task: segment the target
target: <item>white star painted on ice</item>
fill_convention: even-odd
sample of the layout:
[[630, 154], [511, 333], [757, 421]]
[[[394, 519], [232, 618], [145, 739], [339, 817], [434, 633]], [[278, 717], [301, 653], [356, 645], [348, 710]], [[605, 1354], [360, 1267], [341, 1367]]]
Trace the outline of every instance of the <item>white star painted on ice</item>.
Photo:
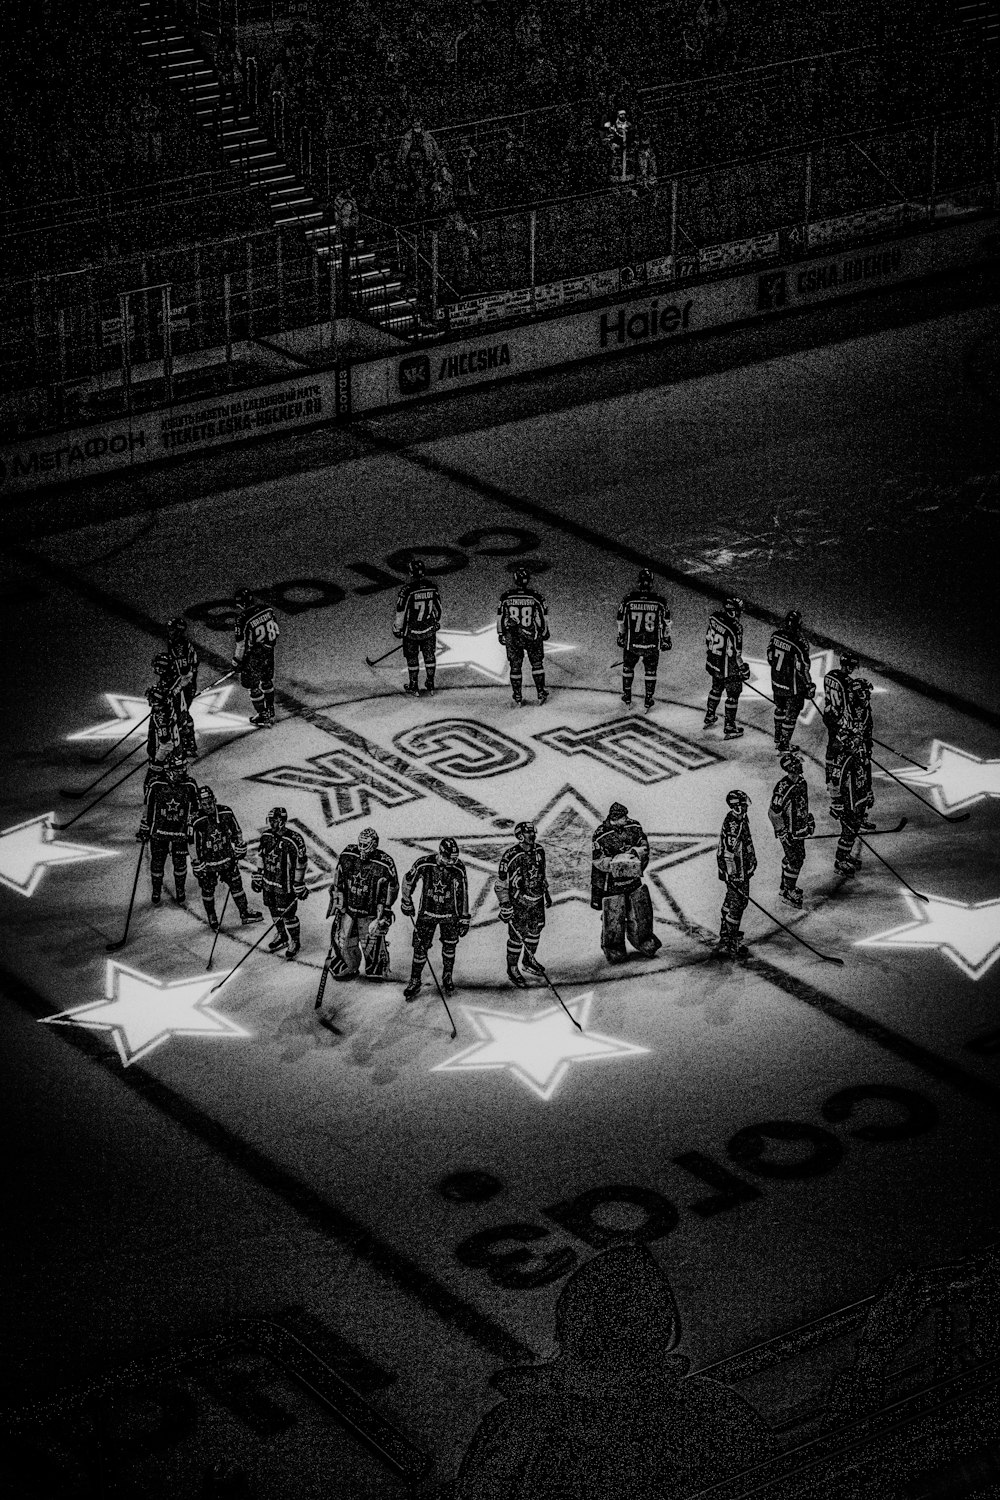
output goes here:
[[[825, 675], [836, 667], [839, 657], [832, 649], [810, 653], [810, 667], [812, 679], [818, 689], [814, 700], [806, 699], [798, 723], [808, 725], [822, 712], [824, 700], [823, 685]], [[751, 671], [747, 686], [754, 687], [772, 702], [770, 667], [766, 659], [744, 658]], [[888, 689], [875, 685], [872, 690], [873, 695], [887, 693]]]
[[[467, 667], [495, 681], [506, 680], [509, 670], [505, 649], [496, 632], [496, 625], [492, 623], [475, 631], [439, 630], [437, 635], [438, 667], [442, 669]], [[546, 640], [545, 653], [549, 656], [573, 650], [573, 645]]]
[[461, 1008], [481, 1040], [437, 1066], [433, 1071], [506, 1070], [544, 1101], [552, 1099], [573, 1063], [647, 1053], [648, 1048], [586, 1030], [592, 991], [567, 1003], [567, 1008], [584, 1029], [582, 1033], [573, 1026], [560, 1006], [556, 1005], [527, 1016], [485, 1007], [467, 1006]]
[[860, 941], [856, 946], [937, 948], [973, 980], [979, 980], [1000, 956], [1000, 899], [970, 904], [939, 897], [930, 897], [927, 905], [918, 901], [910, 893], [902, 891], [914, 919], [889, 931]]
[[926, 770], [903, 768], [892, 771], [895, 777], [913, 786], [930, 788], [938, 809], [946, 812], [969, 807], [986, 798], [1000, 798], [1000, 759], [981, 758], [938, 740], [933, 740], [929, 766]]
[[108, 959], [105, 990], [106, 999], [74, 1007], [52, 1016], [41, 1018], [44, 1023], [68, 1025], [111, 1031], [122, 1063], [126, 1067], [137, 1061], [174, 1036], [221, 1035], [246, 1037], [250, 1034], [234, 1022], [212, 1009], [208, 1001], [213, 986], [219, 983], [217, 976], [211, 974], [194, 979], [164, 982]]
[[47, 867], [115, 856], [119, 851], [68, 842], [56, 838], [52, 825], [52, 812], [0, 831], [0, 884], [24, 896], [33, 895]]
[[[115, 717], [68, 736], [70, 741], [111, 739], [118, 738], [147, 718], [150, 710], [146, 698], [112, 693], [104, 693]], [[222, 711], [222, 707], [232, 690], [232, 685], [202, 692], [192, 701], [191, 712], [195, 730], [204, 734], [239, 731], [248, 733], [253, 728], [245, 717]]]

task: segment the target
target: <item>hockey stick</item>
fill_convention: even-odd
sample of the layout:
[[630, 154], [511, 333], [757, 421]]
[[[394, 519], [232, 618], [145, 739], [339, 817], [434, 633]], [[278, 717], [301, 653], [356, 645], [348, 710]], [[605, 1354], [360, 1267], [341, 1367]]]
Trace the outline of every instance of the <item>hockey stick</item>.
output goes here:
[[[101, 763], [105, 760], [133, 734], [152, 717], [150, 712], [134, 725], [105, 751], [98, 755], [81, 754], [80, 759], [83, 764], [94, 765]], [[74, 793], [62, 792], [61, 795], [68, 796], [74, 796], [83, 795], [83, 793]]]
[[856, 835], [860, 841], [889, 871], [897, 879], [918, 899], [929, 905], [929, 898], [919, 892], [887, 861], [878, 853], [862, 835]]
[[243, 956], [231, 970], [216, 984], [212, 988], [210, 993], [214, 993], [227, 982], [260, 945], [263, 941], [275, 928], [279, 920], [283, 919], [295, 904], [294, 899], [275, 919], [265, 930], [257, 941], [251, 945]]
[[[561, 995], [556, 987], [549, 977], [545, 967], [538, 965], [545, 982], [552, 991], [560, 1005], [563, 1009], [574, 1026], [582, 1033], [583, 1029], [580, 1023], [571, 1013], [563, 1000]], [[538, 970], [529, 970], [529, 972], [538, 972]]]
[[115, 764], [103, 772], [93, 781], [82, 789], [73, 789], [59, 788], [59, 795], [64, 798], [72, 800], [79, 800], [86, 796], [98, 785], [109, 776], [117, 771], [143, 747], [140, 743], [131, 750]]
[[334, 952], [334, 946], [332, 941], [323, 964], [318, 988], [314, 1004], [314, 1010], [320, 1010], [329, 975], [330, 965]]
[[231, 891], [227, 885], [222, 911], [218, 919], [218, 924], [215, 930], [211, 949], [205, 970], [210, 972], [212, 965], [216, 946], [221, 930]]
[[[66, 830], [95, 807], [109, 795], [142, 768], [141, 763], [129, 771], [118, 781], [114, 783], [72, 818], [61, 824], [53, 823], [51, 826], [58, 831]], [[117, 765], [114, 769], [118, 769]]]
[[747, 900], [765, 915], [772, 922], [779, 928], [793, 937], [821, 960], [840, 966], [844, 966], [844, 960], [839, 957], [826, 954], [815, 948], [791, 928], [777, 919], [751, 896], [747, 893]]
[[141, 842], [140, 849], [135, 871], [123, 934], [120, 940], [105, 944], [107, 953], [117, 951], [126, 945], [132, 915], [139, 877], [148, 841], [144, 838]]
[[[455, 1039], [457, 1035], [457, 1029], [445, 996], [428, 952], [424, 949], [424, 957], [452, 1027], [451, 1040]], [[411, 924], [416, 938], [416, 928], [415, 919], [411, 917]]]
[[928, 769], [921, 762], [897, 750], [873, 736], [873, 742], [891, 754], [908, 762], [919, 769], [924, 770]]
[[[889, 828], [869, 830], [869, 837], [874, 833], [881, 835], [899, 833], [908, 823], [908, 819], [904, 816], [897, 824]], [[822, 839], [833, 839], [842, 836], [837, 832], [831, 832], [827, 833], [809, 835], [810, 841]]]
[[373, 659], [365, 655], [366, 664], [370, 667], [373, 667], [386, 659], [390, 656], [403, 649], [403, 643], [401, 642], [382, 655]]
[[948, 815], [943, 813], [906, 783], [876, 760], [871, 757], [874, 764], [888, 776], [944, 821], [952, 824], [963, 823], [969, 820], [970, 813], [954, 815]]

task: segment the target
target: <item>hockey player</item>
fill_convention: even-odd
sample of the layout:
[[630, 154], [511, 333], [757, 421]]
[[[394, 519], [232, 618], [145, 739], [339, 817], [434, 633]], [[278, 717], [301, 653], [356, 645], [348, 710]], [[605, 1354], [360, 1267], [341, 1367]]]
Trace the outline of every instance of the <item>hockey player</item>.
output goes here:
[[246, 854], [247, 848], [240, 826], [231, 808], [227, 805], [218, 803], [211, 789], [204, 785], [198, 792], [199, 810], [191, 826], [192, 869], [200, 887], [206, 915], [211, 929], [218, 930], [219, 924], [215, 900], [216, 885], [220, 879], [229, 887], [243, 926], [263, 921], [263, 913], [249, 908], [238, 863]]
[[513, 573], [514, 584], [502, 594], [497, 611], [497, 630], [499, 639], [505, 647], [509, 664], [513, 706], [522, 706], [522, 669], [525, 652], [528, 658], [539, 704], [543, 704], [549, 696], [545, 683], [543, 642], [549, 638], [546, 603], [540, 593], [530, 587], [530, 574], [525, 568], [518, 568]]
[[725, 882], [727, 888], [722, 907], [720, 933], [715, 952], [723, 957], [746, 958], [748, 949], [741, 943], [740, 921], [748, 903], [750, 880], [756, 870], [757, 862], [748, 820], [748, 809], [751, 803], [746, 793], [739, 789], [728, 792], [726, 800], [730, 810], [724, 818], [717, 850], [718, 878]]
[[837, 786], [835, 795], [841, 832], [836, 845], [835, 870], [842, 875], [853, 876], [861, 864], [860, 854], [854, 855], [854, 849], [859, 836], [868, 824], [867, 815], [873, 804], [870, 758], [866, 750], [863, 735], [849, 722], [842, 732]]
[[152, 666], [157, 675], [156, 690], [168, 699], [173, 717], [176, 740], [183, 755], [188, 759], [196, 758], [197, 752], [193, 720], [188, 708], [181, 686], [179, 676], [172, 657], [167, 651], [156, 655], [152, 660]]
[[235, 627], [235, 639], [232, 665], [240, 669], [240, 684], [249, 689], [251, 701], [255, 711], [249, 721], [259, 727], [272, 727], [274, 720], [274, 647], [280, 633], [271, 606], [260, 603], [249, 590], [243, 589], [234, 596], [238, 611]]
[[[468, 933], [470, 923], [467, 875], [455, 839], [446, 837], [440, 841], [438, 853], [420, 856], [403, 878], [400, 908], [403, 915], [414, 919], [411, 977], [404, 990], [406, 1001], [412, 1001], [421, 989], [423, 968], [436, 930], [439, 925], [442, 954], [442, 989], [447, 996], [454, 992], [453, 972], [458, 941]], [[417, 884], [421, 884], [419, 912], [415, 914], [413, 893]]]
[[146, 690], [146, 699], [150, 709], [146, 747], [149, 764], [161, 764], [172, 754], [180, 751], [181, 739], [171, 696], [166, 688], [160, 685], [158, 679], [158, 684]]
[[356, 843], [348, 844], [340, 854], [333, 886], [330, 890], [327, 917], [332, 916], [331, 945], [334, 956], [329, 969], [336, 980], [350, 980], [358, 975], [363, 953], [367, 977], [381, 977], [389, 971], [389, 956], [386, 935], [394, 919], [392, 909], [399, 892], [398, 876], [393, 859], [379, 848], [379, 835], [371, 827], [360, 830]]
[[801, 908], [803, 903], [803, 893], [796, 883], [805, 858], [805, 840], [815, 833], [815, 820], [808, 807], [808, 788], [804, 777], [801, 758], [796, 750], [789, 750], [781, 755], [779, 765], [785, 774], [774, 787], [768, 811], [768, 817], [782, 846], [783, 853], [779, 897], [792, 907]]
[[771, 671], [771, 682], [774, 705], [774, 744], [779, 751], [788, 751], [795, 728], [806, 698], [813, 699], [817, 691], [811, 675], [808, 643], [802, 630], [801, 613], [797, 610], [788, 611], [781, 628], [773, 632], [767, 650], [767, 658]]
[[403, 655], [407, 666], [408, 680], [404, 690], [410, 696], [418, 693], [419, 659], [423, 657], [425, 672], [425, 689], [428, 694], [434, 694], [436, 667], [436, 636], [441, 617], [441, 599], [436, 583], [426, 577], [425, 565], [420, 558], [412, 558], [408, 566], [409, 580], [397, 595], [393, 635], [403, 643]]
[[285, 958], [292, 961], [300, 950], [300, 924], [297, 914], [297, 902], [307, 900], [309, 893], [305, 881], [304, 846], [302, 839], [287, 829], [287, 814], [285, 808], [275, 807], [268, 813], [267, 828], [261, 832], [257, 848], [262, 867], [252, 875], [251, 887], [254, 892], [263, 892], [264, 904], [274, 920], [276, 935], [268, 945], [269, 951], [276, 952], [285, 947]]
[[652, 956], [662, 944], [653, 932], [652, 902], [641, 877], [649, 861], [649, 842], [639, 822], [629, 817], [627, 808], [615, 801], [609, 810], [608, 816], [594, 831], [592, 849], [591, 908], [602, 911], [601, 946], [609, 963], [621, 963], [627, 958], [626, 941], [645, 956]]
[[724, 738], [731, 739], [743, 736], [744, 730], [736, 724], [737, 709], [744, 682], [749, 679], [750, 669], [742, 657], [743, 630], [741, 622], [743, 600], [737, 596], [730, 596], [710, 617], [706, 633], [706, 668], [712, 679], [704, 722], [705, 728], [717, 723], [717, 709], [724, 690], [726, 695], [724, 718]]
[[828, 734], [825, 769], [826, 783], [831, 796], [831, 815], [839, 818], [838, 791], [841, 764], [844, 752], [842, 740], [850, 717], [850, 692], [853, 675], [859, 664], [859, 658], [851, 652], [840, 653], [840, 665], [824, 676], [824, 699], [823, 718]]
[[521, 821], [514, 829], [516, 843], [502, 854], [494, 886], [500, 905], [500, 918], [507, 926], [507, 976], [516, 987], [527, 987], [519, 966], [521, 962], [529, 972], [544, 976], [544, 966], [537, 960], [536, 952], [545, 922], [545, 910], [553, 904], [547, 883], [545, 851], [537, 842], [537, 832], [533, 822]]
[[167, 624], [167, 652], [177, 685], [176, 694], [184, 709], [189, 710], [192, 702], [197, 694], [197, 682], [200, 659], [196, 646], [187, 638], [187, 621], [182, 617], [174, 617]]
[[644, 706], [647, 712], [653, 707], [660, 650], [668, 651], [672, 648], [670, 608], [664, 596], [654, 590], [652, 572], [644, 569], [639, 574], [637, 584], [621, 601], [617, 614], [618, 633], [617, 644], [623, 649], [622, 702], [631, 707], [635, 668], [641, 656], [645, 677]]
[[150, 867], [153, 905], [160, 905], [167, 853], [171, 853], [176, 903], [182, 906], [186, 904], [186, 882], [190, 825], [198, 812], [198, 790], [195, 782], [189, 777], [183, 756], [175, 753], [163, 763], [163, 780], [158, 779], [151, 784], [145, 799], [144, 810], [136, 837], [140, 841], [149, 841], [151, 853]]

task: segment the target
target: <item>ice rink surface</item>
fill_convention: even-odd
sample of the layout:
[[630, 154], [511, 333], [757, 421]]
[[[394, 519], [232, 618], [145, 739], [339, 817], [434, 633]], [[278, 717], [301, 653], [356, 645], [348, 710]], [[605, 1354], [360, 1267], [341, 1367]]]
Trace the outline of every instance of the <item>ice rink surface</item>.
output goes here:
[[[771, 1431], [766, 1455], [747, 1447], [724, 1473], [682, 1468], [672, 1494], [992, 1494], [934, 1478], [987, 1460], [997, 1302], [995, 1149], [1000, 1111], [1000, 893], [995, 579], [1000, 503], [1000, 315], [981, 292], [900, 293], [887, 316], [862, 303], [805, 326], [758, 330], [271, 444], [24, 506], [4, 520], [5, 762], [0, 857], [9, 1197], [4, 1340], [20, 1413], [5, 1459], [16, 1495], [197, 1495], [212, 1463], [242, 1464], [252, 1495], [368, 1494], [451, 1494], [462, 1454], [499, 1396], [490, 1375], [555, 1354], [557, 1302], [588, 1262], [614, 1245], [644, 1244], [673, 1290], [682, 1354], [753, 1405]], [[251, 838], [277, 803], [303, 832], [311, 860], [301, 953], [294, 965], [260, 950], [211, 995], [261, 930], [226, 926], [215, 953], [193, 879], [187, 908], [151, 907], [143, 868], [128, 945], [112, 959], [139, 855], [140, 773], [97, 804], [64, 798], [106, 769], [80, 765], [138, 719], [166, 619], [184, 612], [203, 657], [201, 687], [229, 669], [233, 591], [264, 590], [279, 617], [277, 725], [252, 729], [246, 693], [231, 680], [201, 700], [196, 778], [232, 807]], [[747, 599], [745, 653], [765, 694], [768, 615], [801, 608], [819, 678], [845, 644], [862, 654], [885, 772], [875, 780], [877, 833], [853, 881], [833, 871], [835, 837], [809, 845], [800, 915], [777, 902], [780, 851], [765, 814], [777, 771], [770, 705], [750, 689], [741, 698], [742, 741], [704, 730], [704, 627], [714, 600], [735, 589]], [[338, 851], [371, 823], [401, 872], [449, 833], [469, 870], [473, 925], [458, 953], [452, 1027], [429, 975], [415, 1004], [402, 1003], [410, 952], [405, 918], [390, 931], [391, 979], [327, 985], [321, 1023], [313, 1004], [329, 937], [325, 899]], [[645, 826], [659, 954], [610, 969], [589, 902], [590, 834], [616, 799]], [[536, 819], [555, 897], [539, 952], [579, 1030], [544, 983], [519, 992], [508, 984], [492, 874], [516, 820]], [[621, 705], [614, 615], [640, 564], [653, 568], [673, 607], [674, 637], [650, 716]], [[760, 867], [750, 893], [818, 954], [751, 907], [744, 924], [752, 956], [740, 967], [711, 960], [722, 892], [713, 855], [730, 787], [746, 789]], [[549, 702], [513, 711], [493, 618], [513, 566], [526, 565], [550, 604]], [[436, 697], [404, 698], [398, 656], [365, 666], [388, 649], [395, 590], [414, 550], [438, 577], [444, 604]], [[797, 729], [819, 833], [835, 833], [823, 787], [824, 727], [814, 712]], [[494, 1490], [469, 1461], [460, 1494], [529, 1494], [530, 1467]]]

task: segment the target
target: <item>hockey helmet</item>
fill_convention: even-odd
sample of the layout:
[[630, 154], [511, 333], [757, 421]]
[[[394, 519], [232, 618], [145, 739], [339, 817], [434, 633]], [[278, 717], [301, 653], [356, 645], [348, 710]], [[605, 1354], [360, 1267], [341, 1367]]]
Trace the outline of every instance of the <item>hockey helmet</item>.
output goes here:
[[624, 805], [618, 802], [614, 802], [609, 809], [608, 819], [615, 822], [622, 821], [628, 817], [628, 810]]
[[252, 592], [245, 588], [237, 591], [234, 597], [236, 605], [242, 609], [250, 608], [255, 602], [255, 598]]
[[285, 826], [287, 822], [287, 812], [285, 808], [278, 806], [271, 808], [267, 815], [267, 822], [270, 829], [275, 832], [281, 831]]
[[779, 761], [779, 765], [782, 770], [792, 775], [800, 775], [802, 772], [802, 762], [799, 753], [794, 750], [789, 750], [780, 756]]
[[725, 614], [734, 616], [738, 616], [742, 613], [744, 602], [741, 596], [732, 595], [724, 599], [722, 609]]
[[173, 780], [178, 779], [187, 772], [187, 763], [183, 755], [173, 750], [162, 764], [169, 779]]
[[535, 824], [530, 821], [521, 821], [514, 827], [514, 836], [520, 842], [525, 842], [532, 846], [535, 843], [537, 835]]
[[642, 569], [638, 576], [638, 584], [639, 588], [648, 589], [652, 587], [653, 583], [653, 575], [649, 569]]
[[151, 664], [157, 675], [163, 677], [171, 675], [173, 669], [170, 657], [165, 653], [159, 653], [152, 658]]
[[182, 617], [174, 617], [169, 620], [167, 624], [167, 631], [168, 639], [175, 638], [186, 634], [187, 626], [186, 620]]
[[860, 664], [860, 660], [858, 656], [852, 652], [848, 651], [843, 651], [839, 656], [841, 666], [846, 672], [850, 673], [857, 669]]
[[801, 631], [802, 621], [802, 615], [800, 611], [793, 609], [786, 614], [784, 621], [784, 626], [787, 631], [792, 634], [797, 634]]
[[445, 837], [440, 841], [439, 848], [439, 855], [444, 862], [449, 863], [453, 863], [457, 861], [459, 857], [459, 850], [458, 845], [455, 839], [450, 837]]
[[513, 573], [513, 578], [516, 585], [523, 588], [529, 584], [531, 575], [527, 569], [523, 567], [517, 567]]
[[198, 800], [201, 808], [210, 815], [214, 817], [217, 809], [217, 804], [214, 792], [207, 786], [203, 786], [199, 789], [198, 796]]
[[412, 578], [418, 579], [424, 577], [426, 572], [426, 566], [422, 558], [418, 557], [411, 557], [407, 565], [407, 571]]
[[370, 857], [377, 849], [379, 845], [379, 836], [374, 828], [367, 827], [360, 830], [357, 840], [358, 848], [362, 858]]
[[739, 789], [734, 789], [729, 792], [726, 797], [727, 805], [735, 811], [742, 812], [751, 804], [751, 800], [745, 792]]

